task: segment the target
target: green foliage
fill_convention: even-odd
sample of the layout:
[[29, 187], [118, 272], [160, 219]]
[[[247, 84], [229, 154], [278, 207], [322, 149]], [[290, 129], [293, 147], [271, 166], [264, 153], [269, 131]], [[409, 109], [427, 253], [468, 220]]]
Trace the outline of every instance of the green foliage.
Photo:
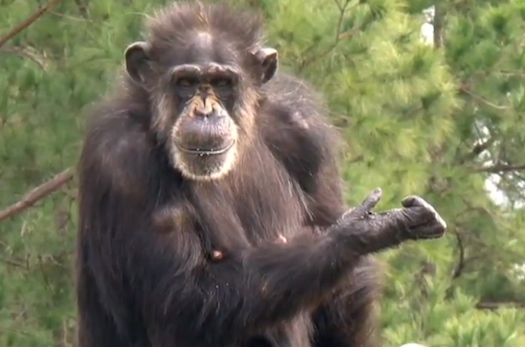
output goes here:
[[[395, 347], [412, 340], [432, 346], [466, 347], [491, 346], [520, 347], [525, 345], [525, 317], [519, 308], [525, 300], [524, 282], [514, 265], [523, 262], [525, 241], [523, 203], [525, 158], [522, 153], [525, 146], [525, 103], [523, 34], [525, 27], [525, 4], [518, 0], [482, 1], [441, 1], [436, 3], [445, 14], [444, 46], [439, 50], [419, 42], [419, 31], [424, 18], [420, 11], [433, 4], [427, 0], [228, 0], [234, 4], [257, 7], [266, 14], [269, 44], [279, 49], [282, 69], [299, 74], [319, 90], [327, 104], [333, 123], [339, 127], [347, 142], [340, 160], [349, 204], [357, 204], [374, 187], [381, 186], [384, 193], [380, 209], [396, 207], [406, 194], [420, 194], [436, 206], [449, 225], [449, 234], [441, 240], [408, 244], [380, 255], [385, 265], [385, 294], [381, 304], [383, 345]], [[124, 0], [63, 1], [0, 49], [0, 163], [0, 207], [15, 203], [26, 191], [50, 178], [53, 174], [76, 164], [83, 123], [82, 110], [108, 90], [122, 64], [122, 54], [126, 45], [140, 38], [142, 20], [168, 1]], [[0, 222], [0, 346], [74, 346], [75, 317], [72, 284], [72, 259], [76, 227], [75, 180], [60, 190], [14, 218]], [[39, 6], [36, 0], [0, 0], [0, 33], [4, 33], [31, 14]], [[505, 204], [499, 205], [490, 199], [485, 187], [488, 177], [508, 196]], [[476, 309], [508, 302], [515, 304], [496, 310]]]

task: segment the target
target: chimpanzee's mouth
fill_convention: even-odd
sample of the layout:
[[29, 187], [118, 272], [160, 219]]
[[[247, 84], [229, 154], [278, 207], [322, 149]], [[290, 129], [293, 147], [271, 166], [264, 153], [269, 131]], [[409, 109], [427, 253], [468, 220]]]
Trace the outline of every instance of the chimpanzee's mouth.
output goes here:
[[181, 152], [188, 154], [203, 156], [204, 155], [217, 155], [226, 153], [226, 152], [232, 148], [235, 143], [235, 140], [232, 140], [224, 146], [219, 148], [189, 148], [178, 145], [177, 146]]

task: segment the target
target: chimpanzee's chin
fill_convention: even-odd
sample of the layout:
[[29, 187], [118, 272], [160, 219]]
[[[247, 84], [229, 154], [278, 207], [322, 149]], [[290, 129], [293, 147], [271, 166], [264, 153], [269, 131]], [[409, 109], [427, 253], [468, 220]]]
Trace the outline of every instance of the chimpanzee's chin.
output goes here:
[[179, 169], [186, 177], [197, 180], [212, 180], [224, 177], [230, 170], [234, 161], [234, 148], [229, 147], [225, 152], [212, 154], [200, 153], [199, 154], [179, 152], [177, 157], [177, 165]]

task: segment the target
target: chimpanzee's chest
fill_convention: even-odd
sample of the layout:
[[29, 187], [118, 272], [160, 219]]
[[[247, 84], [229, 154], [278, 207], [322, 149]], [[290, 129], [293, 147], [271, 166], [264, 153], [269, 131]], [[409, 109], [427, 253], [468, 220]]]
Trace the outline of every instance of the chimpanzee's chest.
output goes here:
[[262, 241], [275, 239], [281, 237], [290, 238], [304, 231], [303, 225], [308, 213], [307, 203], [303, 193], [295, 182], [288, 180], [280, 180], [267, 177], [265, 184], [256, 188], [248, 190], [248, 193], [238, 197], [234, 204], [234, 211], [244, 232], [252, 244], [256, 244]]
[[223, 247], [227, 250], [231, 248], [237, 249], [247, 246], [255, 246], [264, 241], [278, 240], [281, 236], [287, 239], [306, 231], [303, 226], [308, 214], [307, 199], [297, 183], [282, 172], [274, 172], [268, 175], [263, 172], [255, 172], [249, 177], [232, 178], [230, 182], [224, 181], [222, 186], [218, 184], [213, 186], [199, 187], [198, 195], [202, 198], [195, 202], [197, 213], [197, 218], [204, 233], [207, 237], [211, 238], [210, 242], [219, 247]]

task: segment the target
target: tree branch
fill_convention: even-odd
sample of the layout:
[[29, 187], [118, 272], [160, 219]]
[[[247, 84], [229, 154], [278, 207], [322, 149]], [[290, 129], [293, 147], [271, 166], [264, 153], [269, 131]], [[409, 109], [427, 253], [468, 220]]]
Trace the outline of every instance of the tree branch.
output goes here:
[[37, 202], [58, 189], [73, 178], [73, 173], [71, 169], [67, 169], [56, 175], [50, 180], [28, 192], [21, 200], [1, 211], [0, 212], [0, 222], [4, 220], [12, 217], [22, 212], [33, 205]]
[[0, 49], [0, 53], [3, 52], [16, 55], [27, 58], [38, 65], [41, 68], [45, 71], [47, 70], [47, 65], [43, 58], [38, 57], [38, 54], [37, 54], [35, 49], [28, 47], [6, 47], [8, 48], [4, 48]]
[[459, 89], [460, 92], [468, 95], [479, 102], [490, 107], [500, 110], [506, 110], [510, 109], [510, 106], [505, 105], [501, 105], [495, 104], [478, 95], [474, 93], [465, 86], [461, 86]]
[[478, 156], [484, 151], [488, 149], [495, 141], [495, 137], [492, 137], [487, 140], [483, 142], [480, 142], [474, 145], [471, 151], [472, 152], [467, 153], [460, 161], [460, 164], [463, 164], [466, 160], [470, 160], [473, 159]]
[[[344, 0], [344, 4], [340, 3], [339, 0], [334, 0], [335, 3], [339, 11], [339, 14], [336, 26], [336, 29], [334, 41], [329, 47], [322, 52], [312, 57], [307, 57], [302, 60], [297, 70], [298, 73], [302, 72], [304, 68], [319, 60], [323, 58], [334, 50], [342, 40], [346, 40], [350, 38], [358, 31], [358, 27], [352, 29], [346, 32], [342, 32], [343, 28], [343, 24], [344, 16], [349, 4], [350, 4], [350, 0]], [[309, 46], [301, 55], [306, 57], [306, 53], [315, 46]]]
[[444, 12], [443, 5], [438, 1], [434, 6], [433, 33], [434, 48], [439, 49], [444, 46], [443, 45], [444, 17], [445, 13]]
[[51, 0], [41, 7], [31, 15], [13, 28], [6, 34], [0, 38], [0, 48], [7, 42], [28, 27], [46, 12], [62, 0]]
[[478, 172], [497, 173], [514, 171], [525, 170], [525, 164], [513, 165], [498, 164], [488, 167], [486, 167], [476, 168], [475, 171]]
[[525, 308], [525, 302], [519, 302], [515, 301], [517, 302], [479, 302], [476, 304], [476, 308], [479, 309], [485, 309], [492, 310], [500, 308]]
[[458, 262], [454, 270], [453, 275], [453, 279], [460, 277], [463, 271], [465, 264], [465, 252], [462, 237], [459, 230], [456, 228], [455, 230], [455, 234], [459, 252], [458, 258]]
[[15, 267], [21, 268], [27, 270], [27, 268], [26, 264], [24, 264], [18, 261], [3, 257], [0, 257], [0, 260], [8, 265]]
[[92, 22], [94, 21], [83, 17], [81, 18], [68, 15], [62, 13], [58, 13], [53, 11], [48, 11], [49, 14], [66, 19], [83, 22]]

